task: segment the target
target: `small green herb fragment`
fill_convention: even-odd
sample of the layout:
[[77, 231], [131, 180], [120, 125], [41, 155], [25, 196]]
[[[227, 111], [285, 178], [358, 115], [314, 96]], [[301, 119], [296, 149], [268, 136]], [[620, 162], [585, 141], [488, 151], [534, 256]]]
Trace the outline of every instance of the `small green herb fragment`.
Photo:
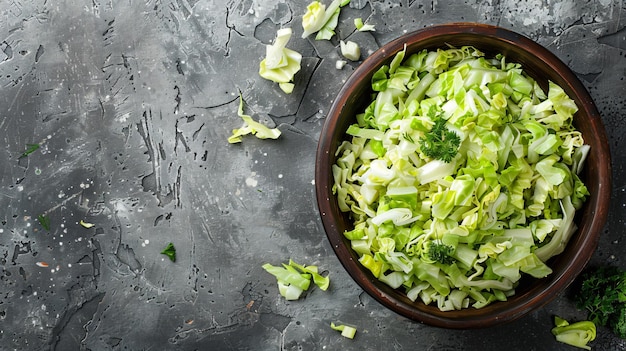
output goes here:
[[588, 310], [588, 319], [596, 324], [608, 327], [620, 338], [626, 339], [626, 271], [614, 266], [603, 266], [586, 271], [581, 277], [583, 281], [575, 296], [577, 308]]
[[38, 220], [40, 224], [46, 231], [50, 231], [50, 220], [49, 216], [43, 214], [38, 216]]
[[431, 242], [428, 247], [428, 257], [433, 261], [438, 262], [444, 264], [449, 264], [453, 263], [454, 259], [451, 255], [454, 251], [454, 247], [442, 243], [436, 242]]
[[461, 140], [459, 136], [454, 132], [449, 130], [446, 126], [446, 120], [440, 117], [436, 117], [434, 120], [434, 124], [430, 132], [426, 134], [420, 141], [420, 144], [422, 152], [429, 157], [441, 160], [448, 163], [456, 156]]
[[40, 146], [39, 144], [27, 144], [27, 147], [25, 152], [18, 158], [22, 158], [26, 157], [41, 147]]
[[176, 260], [176, 250], [173, 244], [174, 243], [169, 243], [162, 252], [160, 253], [165, 255], [173, 262], [177, 261]]

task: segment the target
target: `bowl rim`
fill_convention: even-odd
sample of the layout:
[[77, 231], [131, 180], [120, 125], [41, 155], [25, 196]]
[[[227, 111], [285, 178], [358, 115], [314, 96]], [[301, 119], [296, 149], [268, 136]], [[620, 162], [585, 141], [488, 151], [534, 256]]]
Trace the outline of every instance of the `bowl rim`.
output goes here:
[[[360, 64], [346, 81], [331, 106], [321, 132], [316, 155], [315, 174], [317, 205], [327, 237], [336, 255], [353, 280], [366, 292], [381, 304], [401, 315], [415, 321], [438, 327], [458, 329], [481, 328], [515, 320], [549, 303], [578, 276], [591, 258], [597, 246], [601, 232], [608, 216], [611, 187], [611, 170], [610, 153], [605, 130], [599, 113], [590, 95], [573, 71], [554, 54], [542, 45], [519, 33], [498, 26], [476, 23], [460, 22], [434, 25], [405, 34], [382, 46]], [[569, 269], [559, 272], [541, 280], [544, 284], [535, 283], [531, 290], [519, 292], [506, 302], [496, 302], [484, 308], [489, 314], [482, 313], [482, 309], [465, 309], [461, 311], [438, 312], [418, 301], [414, 302], [400, 297], [400, 292], [388, 287], [363, 270], [341, 232], [330, 214], [337, 206], [332, 193], [332, 174], [329, 160], [335, 156], [330, 154], [333, 143], [333, 130], [337, 129], [342, 110], [349, 102], [349, 96], [362, 77], [370, 77], [377, 68], [388, 62], [406, 46], [419, 50], [421, 43], [450, 35], [460, 35], [475, 38], [488, 38], [506, 45], [518, 47], [541, 60], [548, 69], [557, 73], [568, 86], [562, 86], [571, 97], [578, 102], [583, 102], [578, 111], [583, 110], [588, 117], [593, 135], [584, 135], [595, 141], [593, 154], [604, 161], [595, 170], [602, 181], [597, 184], [597, 191], [585, 202], [585, 215], [588, 219], [584, 228], [578, 228], [578, 232], [584, 232], [588, 235], [577, 235], [577, 250], [571, 255], [574, 259]]]

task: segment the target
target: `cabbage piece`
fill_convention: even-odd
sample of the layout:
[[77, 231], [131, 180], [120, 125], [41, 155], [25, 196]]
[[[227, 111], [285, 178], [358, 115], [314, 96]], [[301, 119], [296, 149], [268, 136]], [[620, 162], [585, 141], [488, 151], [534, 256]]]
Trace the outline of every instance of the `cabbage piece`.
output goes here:
[[266, 57], [260, 62], [259, 69], [259, 75], [264, 78], [280, 84], [278, 85], [285, 93], [290, 94], [293, 90], [294, 86], [292, 82], [296, 73], [300, 71], [302, 55], [294, 50], [287, 49], [286, 45], [292, 34], [291, 28], [284, 28], [277, 31], [277, 36], [273, 44], [266, 46]]
[[281, 295], [290, 300], [296, 300], [300, 297], [301, 293], [308, 289], [310, 284], [310, 275], [301, 273], [296, 270], [293, 267], [283, 264], [283, 267], [274, 266], [266, 262], [262, 267], [269, 273], [276, 277]]
[[332, 321], [330, 327], [334, 330], [341, 331], [341, 335], [346, 338], [353, 339], [355, 335], [357, 330], [355, 327], [342, 324], [336, 324]]
[[350, 41], [348, 41], [344, 42], [342, 39], [340, 42], [340, 46], [341, 54], [346, 58], [352, 61], [358, 61], [360, 58], [360, 49], [359, 45], [354, 42]]
[[588, 343], [596, 339], [596, 325], [591, 321], [581, 321], [570, 324], [569, 322], [557, 316], [554, 317], [555, 326], [551, 331], [557, 341], [576, 347], [588, 350], [592, 350]]
[[355, 28], [359, 31], [375, 31], [375, 26], [370, 24], [364, 24], [362, 18], [355, 18], [354, 21]]
[[317, 266], [307, 266], [299, 264], [290, 259], [288, 264], [283, 263], [282, 266], [274, 266], [268, 263], [261, 266], [264, 270], [276, 277], [280, 295], [289, 300], [295, 300], [299, 299], [303, 292], [309, 289], [311, 279], [320, 289], [324, 291], [328, 289], [330, 282], [329, 278], [319, 274]]
[[280, 130], [276, 128], [270, 128], [260, 123], [253, 120], [252, 117], [243, 113], [243, 99], [240, 93], [240, 101], [238, 109], [238, 116], [242, 118], [244, 122], [243, 128], [235, 129], [232, 131], [232, 135], [228, 139], [228, 143], [238, 143], [242, 141], [242, 137], [248, 134], [252, 134], [261, 139], [277, 139], [281, 134]]

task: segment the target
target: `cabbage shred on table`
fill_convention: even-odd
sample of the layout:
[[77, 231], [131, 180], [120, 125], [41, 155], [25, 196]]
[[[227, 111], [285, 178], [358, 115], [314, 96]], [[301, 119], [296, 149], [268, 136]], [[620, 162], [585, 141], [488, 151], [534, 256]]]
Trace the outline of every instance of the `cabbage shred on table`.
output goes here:
[[335, 192], [341, 210], [350, 213], [355, 228], [344, 233], [360, 258], [359, 262], [376, 277], [393, 288], [403, 288], [409, 298], [435, 304], [443, 311], [470, 307], [479, 308], [512, 296], [523, 273], [540, 279], [553, 272], [545, 262], [562, 251], [575, 230], [574, 215], [590, 194], [578, 175], [590, 149], [572, 123], [577, 106], [556, 83], [548, 82], [547, 93], [525, 72], [520, 64], [508, 62], [502, 54], [489, 58], [472, 46], [416, 52], [406, 58], [406, 50], [399, 52], [390, 64], [382, 66], [372, 77], [373, 101], [347, 130], [348, 138], [338, 147], [336, 164], [332, 166]]

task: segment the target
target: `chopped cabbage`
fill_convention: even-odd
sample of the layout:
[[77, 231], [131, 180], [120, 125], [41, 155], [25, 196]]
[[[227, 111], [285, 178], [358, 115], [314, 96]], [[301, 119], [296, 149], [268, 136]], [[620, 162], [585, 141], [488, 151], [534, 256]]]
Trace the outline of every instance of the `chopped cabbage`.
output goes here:
[[262, 265], [262, 268], [277, 278], [277, 284], [279, 289], [279, 293], [287, 300], [297, 300], [309, 287], [312, 279], [314, 284], [318, 286], [321, 290], [326, 291], [330, 284], [330, 280], [328, 276], [322, 276], [318, 271], [318, 266], [307, 266], [299, 264], [290, 259], [288, 264], [283, 263], [282, 266], [274, 266], [268, 263]]
[[551, 331], [557, 341], [582, 349], [591, 350], [591, 347], [587, 344], [595, 339], [597, 331], [595, 324], [591, 321], [581, 321], [570, 324], [568, 321], [557, 316], [554, 317], [555, 326]]
[[344, 234], [359, 257], [359, 262], [377, 278], [394, 288], [404, 289], [410, 299], [435, 304], [442, 310], [480, 308], [513, 295], [522, 275], [540, 278], [550, 275], [549, 259], [562, 252], [576, 229], [573, 216], [590, 194], [578, 175], [590, 150], [572, 123], [577, 107], [560, 86], [548, 81], [546, 94], [533, 78], [527, 75], [519, 64], [507, 62], [503, 55], [489, 58], [472, 46], [419, 52], [409, 55], [403, 50], [387, 65], [382, 66], [370, 79], [374, 98], [347, 131], [347, 139], [338, 147], [336, 164], [332, 166], [335, 192], [340, 210], [350, 213], [354, 226]]
[[244, 104], [242, 95], [240, 93], [240, 101], [238, 109], [238, 116], [242, 118], [245, 124], [240, 128], [232, 130], [232, 135], [228, 138], [228, 142], [232, 144], [241, 142], [244, 135], [252, 134], [261, 139], [277, 139], [282, 134], [278, 128], [270, 128], [260, 123], [253, 120], [251, 116], [244, 114], [243, 109]]
[[292, 93], [294, 87], [293, 80], [295, 75], [301, 68], [301, 63], [302, 55], [296, 51], [286, 48], [286, 46], [292, 34], [291, 28], [283, 28], [277, 31], [277, 35], [273, 45], [266, 45], [266, 57], [259, 63], [259, 75], [264, 78], [274, 82], [278, 83], [281, 90], [288, 94]]
[[330, 40], [335, 35], [334, 31], [338, 23], [341, 7], [346, 6], [351, 0], [333, 0], [328, 7], [318, 1], [313, 1], [307, 6], [307, 10], [302, 19], [302, 24], [303, 30], [302, 38], [306, 38], [312, 34], [317, 32], [315, 39], [318, 40]]
[[361, 58], [360, 57], [361, 54], [359, 45], [357, 43], [350, 41], [344, 42], [344, 40], [340, 41], [340, 49], [343, 56], [348, 59], [352, 61], [357, 61]]
[[342, 324], [336, 324], [333, 322], [331, 322], [330, 326], [332, 330], [340, 331], [342, 336], [351, 339], [353, 339], [355, 335], [357, 330], [355, 327]]

